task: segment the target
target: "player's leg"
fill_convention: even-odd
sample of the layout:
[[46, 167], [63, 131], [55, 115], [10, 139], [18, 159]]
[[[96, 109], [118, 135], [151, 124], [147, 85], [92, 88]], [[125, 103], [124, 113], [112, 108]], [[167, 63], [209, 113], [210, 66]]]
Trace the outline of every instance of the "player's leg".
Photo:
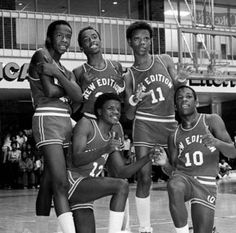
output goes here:
[[73, 216], [75, 221], [76, 233], [94, 233], [96, 232], [95, 223], [95, 219], [93, 210], [90, 208], [83, 208], [79, 209], [73, 210]]
[[[138, 171], [137, 176], [136, 202], [137, 212], [140, 227], [139, 231], [142, 232], [152, 232], [151, 226], [150, 215], [150, 196], [151, 176], [151, 163], [152, 162], [148, 163]], [[147, 154], [150, 149], [151, 148], [141, 146], [137, 146], [136, 148], [135, 146], [135, 151], [137, 159], [139, 159], [147, 155]]]
[[44, 158], [45, 163], [49, 172], [51, 179], [52, 188], [55, 211], [59, 221], [63, 233], [75, 233], [75, 229], [73, 219], [72, 213], [69, 206], [68, 199], [68, 185], [65, 160], [64, 153], [62, 146], [63, 145], [55, 144], [53, 145], [46, 145], [42, 146], [42, 150]]
[[188, 184], [185, 182], [181, 176], [174, 176], [168, 181], [167, 185], [167, 189], [169, 198], [169, 207], [170, 211], [176, 230], [177, 233], [188, 233], [189, 231], [188, 222], [187, 224], [188, 216], [188, 212], [185, 203], [188, 200], [189, 192]]
[[[121, 230], [122, 225], [124, 216], [124, 211], [126, 202], [128, 195], [129, 187], [128, 182], [123, 179], [114, 178], [106, 177], [99, 177], [95, 178], [89, 177], [84, 179], [78, 184], [77, 188], [78, 192], [75, 190], [72, 197], [70, 199], [71, 208], [75, 208], [73, 206], [93, 201], [97, 199], [101, 198], [105, 196], [112, 195], [110, 203], [109, 229], [109, 233], [114, 233]], [[77, 219], [74, 220], [77, 222]]]
[[39, 216], [49, 216], [50, 214], [52, 199], [52, 193], [50, 175], [47, 166], [45, 165], [41, 179], [40, 184], [40, 186], [36, 201], [36, 215]]
[[191, 207], [192, 220], [193, 224], [194, 233], [204, 233], [209, 232], [211, 233], [213, 228], [214, 222], [214, 215], [215, 211], [212, 209], [201, 204], [197, 204], [193, 203]]

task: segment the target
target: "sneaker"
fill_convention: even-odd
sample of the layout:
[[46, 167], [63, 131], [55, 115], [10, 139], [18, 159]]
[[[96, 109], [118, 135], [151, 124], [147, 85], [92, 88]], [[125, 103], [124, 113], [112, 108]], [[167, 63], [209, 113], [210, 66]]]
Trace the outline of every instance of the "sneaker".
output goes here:
[[214, 225], [212, 232], [213, 233], [219, 233], [216, 229], [216, 227]]
[[151, 227], [140, 227], [139, 229], [139, 233], [152, 233], [153, 232], [153, 228]]

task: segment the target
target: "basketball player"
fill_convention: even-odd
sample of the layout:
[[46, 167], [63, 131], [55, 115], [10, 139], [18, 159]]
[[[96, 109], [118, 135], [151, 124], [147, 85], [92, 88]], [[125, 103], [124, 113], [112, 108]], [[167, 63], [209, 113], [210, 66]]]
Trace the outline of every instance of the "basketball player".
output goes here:
[[[77, 233], [95, 233], [95, 223], [93, 211], [93, 201], [100, 198], [111, 195], [110, 207], [109, 226], [108, 233], [115, 233], [121, 230], [123, 220], [126, 201], [128, 194], [128, 182], [121, 178], [128, 178], [148, 162], [155, 158], [155, 154], [153, 150], [139, 161], [130, 165], [126, 165], [120, 153], [121, 147], [121, 143], [120, 138], [116, 138], [112, 137], [114, 124], [118, 124], [121, 113], [121, 102], [117, 94], [111, 93], [104, 93], [97, 98], [95, 104], [94, 111], [96, 119], [84, 117], [79, 120], [74, 129], [72, 144], [72, 154], [71, 158], [72, 162], [69, 162], [68, 177], [70, 185], [69, 196], [69, 201], [74, 217]], [[99, 176], [102, 171], [105, 164], [116, 173], [117, 178]]]
[[[201, 233], [212, 232], [214, 221], [215, 206], [217, 190], [216, 179], [219, 169], [218, 165], [219, 161], [219, 152], [230, 158], [236, 158], [236, 150], [232, 141], [225, 127], [223, 120], [216, 114], [199, 114], [197, 110], [197, 99], [195, 91], [191, 87], [185, 86], [181, 86], [176, 90], [175, 97], [175, 102], [177, 111], [182, 122], [175, 131], [170, 136], [168, 141], [169, 161], [164, 166], [168, 171], [171, 163], [173, 171], [168, 182], [167, 188], [169, 197], [169, 205], [170, 211], [177, 233], [189, 233], [187, 210], [184, 202], [190, 201], [191, 205], [191, 211], [193, 226], [194, 233]], [[165, 151], [161, 148], [162, 159], [166, 156]]]
[[85, 116], [95, 118], [93, 106], [97, 97], [103, 93], [115, 93], [119, 95], [124, 91], [124, 80], [122, 74], [123, 73], [121, 64], [119, 62], [106, 59], [103, 58], [101, 47], [101, 37], [97, 30], [90, 26], [80, 29], [78, 36], [78, 41], [81, 51], [83, 51], [87, 58], [87, 62], [73, 70], [75, 76], [77, 81], [81, 88], [83, 93], [83, 102], [81, 111]]
[[[137, 159], [141, 159], [143, 156], [147, 155], [149, 150], [155, 145], [167, 147], [167, 139], [170, 132], [174, 131], [177, 125], [175, 120], [174, 99], [174, 91], [177, 86], [185, 82], [186, 75], [183, 71], [180, 77], [177, 75], [174, 64], [171, 58], [167, 54], [159, 55], [150, 55], [150, 49], [153, 32], [151, 26], [147, 23], [142, 21], [138, 21], [131, 24], [127, 29], [126, 34], [127, 42], [133, 51], [135, 60], [133, 66], [129, 69], [125, 75], [126, 89], [126, 114], [128, 119], [134, 119], [133, 126], [133, 141], [135, 148]], [[151, 175], [151, 161], [141, 169], [138, 173], [137, 181], [136, 198], [137, 213], [140, 225], [139, 232], [152, 232], [150, 221], [150, 197]]]
[[[87, 62], [73, 70], [75, 76], [77, 81], [81, 88], [83, 93], [83, 102], [80, 111], [84, 116], [95, 119], [94, 111], [93, 107], [97, 97], [103, 93], [113, 93], [117, 94], [122, 98], [124, 93], [125, 85], [122, 67], [120, 63], [116, 61], [112, 61], [103, 57], [101, 45], [102, 45], [100, 33], [94, 28], [90, 26], [84, 27], [86, 28], [81, 29], [78, 35], [78, 43], [80, 47], [81, 51], [83, 51], [87, 58]], [[113, 130], [117, 132], [118, 136], [124, 140], [124, 134], [123, 129], [120, 123], [113, 126]], [[129, 228], [129, 220], [128, 211], [129, 205], [127, 200], [127, 207], [124, 224], [124, 228]], [[114, 176], [113, 171], [109, 170], [109, 175]], [[122, 143], [122, 150], [124, 146]]]
[[[29, 68], [29, 79], [35, 111], [32, 124], [34, 137], [36, 142], [36, 146], [42, 150], [45, 163], [43, 178], [41, 183], [36, 206], [37, 210], [37, 215], [45, 215], [44, 210], [45, 205], [49, 215], [51, 203], [51, 193], [53, 194], [55, 209], [61, 228], [64, 233], [75, 233], [75, 229], [72, 214], [69, 206], [67, 194], [68, 194], [68, 183], [66, 177], [66, 163], [63, 149], [69, 146], [72, 130], [70, 115], [71, 113], [70, 101], [79, 103], [82, 99], [82, 95], [80, 87], [78, 86], [72, 73], [67, 70], [61, 65], [60, 60], [61, 56], [66, 52], [70, 44], [72, 33], [72, 29], [68, 22], [62, 20], [58, 20], [51, 23], [48, 27], [45, 48], [37, 50], [32, 57]], [[48, 70], [46, 75], [44, 69]]]

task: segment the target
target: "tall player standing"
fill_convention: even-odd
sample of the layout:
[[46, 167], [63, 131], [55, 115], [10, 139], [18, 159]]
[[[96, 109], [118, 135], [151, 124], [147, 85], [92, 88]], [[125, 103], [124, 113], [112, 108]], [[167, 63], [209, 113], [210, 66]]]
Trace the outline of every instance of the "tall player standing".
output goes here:
[[[46, 48], [37, 50], [32, 57], [29, 68], [29, 79], [35, 111], [32, 123], [33, 132], [37, 147], [41, 149], [43, 153], [45, 164], [43, 178], [41, 183], [36, 206], [37, 215], [46, 215], [50, 213], [51, 199], [51, 192], [53, 194], [55, 209], [60, 225], [64, 233], [75, 233], [75, 228], [72, 215], [68, 201], [68, 183], [66, 177], [66, 163], [64, 149], [69, 146], [72, 130], [72, 126], [70, 116], [71, 112], [70, 101], [80, 103], [82, 99], [82, 95], [80, 87], [78, 86], [72, 73], [67, 70], [61, 65], [60, 60], [61, 56], [66, 52], [69, 47], [72, 33], [72, 29], [68, 22], [61, 20], [52, 22], [48, 27], [45, 45]], [[45, 214], [45, 208], [47, 213]]]
[[[184, 83], [186, 78], [184, 73], [178, 78], [174, 64], [171, 58], [166, 54], [154, 56], [150, 54], [150, 49], [153, 32], [151, 27], [148, 23], [141, 21], [133, 22], [127, 29], [126, 34], [127, 41], [133, 52], [135, 61], [132, 67], [130, 67], [125, 75], [126, 89], [125, 95], [126, 113], [128, 119], [134, 119], [133, 126], [133, 141], [137, 158], [139, 159], [148, 154], [148, 151], [155, 145], [167, 147], [167, 140], [169, 133], [173, 131], [177, 125], [175, 118], [174, 101], [174, 91], [177, 86]], [[151, 161], [138, 172], [138, 179], [136, 193], [136, 199], [137, 213], [140, 225], [139, 232], [152, 232], [150, 220], [150, 197], [151, 175]]]

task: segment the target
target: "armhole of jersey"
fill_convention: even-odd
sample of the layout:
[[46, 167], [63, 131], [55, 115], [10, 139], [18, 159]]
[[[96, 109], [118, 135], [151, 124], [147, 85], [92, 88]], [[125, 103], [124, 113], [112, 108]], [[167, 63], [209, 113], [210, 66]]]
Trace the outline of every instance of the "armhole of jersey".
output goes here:
[[[94, 132], [93, 136], [91, 138], [87, 143], [87, 144], [94, 140], [94, 139], [96, 136], [96, 131], [97, 125], [95, 120], [93, 119], [89, 119], [91, 122], [93, 126]], [[88, 119], [88, 118], [87, 117], [87, 119]]]
[[203, 119], [203, 123], [205, 127], [209, 129], [210, 132], [209, 125], [207, 125], [206, 120], [206, 114], [201, 114], [201, 116]]
[[117, 67], [109, 58], [108, 60], [109, 62], [114, 69], [117, 74], [119, 73], [119, 67]]
[[132, 90], [134, 93], [135, 89], [135, 79], [132, 71], [131, 68], [128, 68], [128, 72], [130, 72], [132, 79]]
[[179, 125], [175, 131], [174, 136], [174, 144], [176, 148], [177, 146], [177, 142], [176, 144], [177, 138], [177, 133], [179, 129]]
[[157, 58], [160, 62], [166, 71], [169, 75], [171, 78], [171, 75], [170, 75], [168, 70], [166, 66], [160, 56], [161, 55], [156, 55]]

